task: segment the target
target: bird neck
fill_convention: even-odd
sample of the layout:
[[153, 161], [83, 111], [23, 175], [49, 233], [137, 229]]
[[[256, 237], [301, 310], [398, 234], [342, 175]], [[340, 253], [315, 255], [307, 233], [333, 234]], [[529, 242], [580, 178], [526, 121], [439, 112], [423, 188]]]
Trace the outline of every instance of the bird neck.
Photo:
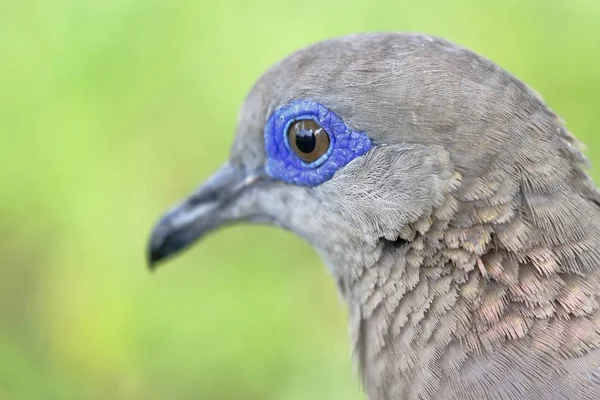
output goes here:
[[447, 196], [444, 204], [405, 227], [397, 241], [382, 240], [371, 252], [374, 263], [357, 266], [341, 285], [349, 304], [352, 341], [368, 388], [386, 388], [389, 381], [418, 391], [439, 380], [440, 370], [447, 376], [460, 376], [464, 361], [474, 354], [490, 354], [513, 343], [526, 342], [538, 351], [562, 358], [575, 357], [600, 346], [600, 315], [598, 297], [600, 290], [600, 210], [597, 193], [589, 182], [573, 181], [551, 192], [529, 170], [519, 173], [507, 173], [464, 180], [460, 188]]

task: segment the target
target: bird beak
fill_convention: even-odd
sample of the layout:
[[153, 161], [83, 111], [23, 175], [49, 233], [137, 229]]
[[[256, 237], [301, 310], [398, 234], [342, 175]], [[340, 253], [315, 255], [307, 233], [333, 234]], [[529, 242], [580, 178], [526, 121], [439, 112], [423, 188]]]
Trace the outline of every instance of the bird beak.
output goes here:
[[267, 178], [263, 169], [257, 170], [250, 170], [227, 163], [223, 166], [205, 183], [185, 200], [168, 211], [156, 224], [151, 235], [148, 248], [148, 264], [150, 269], [154, 269], [159, 261], [163, 261], [184, 249], [207, 233], [227, 223], [235, 222], [241, 218], [222, 211], [238, 198], [241, 193], [250, 187]]

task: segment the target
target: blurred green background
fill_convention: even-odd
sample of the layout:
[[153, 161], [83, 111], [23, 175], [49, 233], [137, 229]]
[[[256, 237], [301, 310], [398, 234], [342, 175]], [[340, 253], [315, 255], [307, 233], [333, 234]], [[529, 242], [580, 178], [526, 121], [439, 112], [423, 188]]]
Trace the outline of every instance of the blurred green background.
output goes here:
[[1, 0], [0, 5], [0, 262], [0, 399], [363, 399], [350, 361], [345, 312], [331, 280], [312, 249], [291, 234], [267, 227], [232, 227], [215, 234], [151, 276], [145, 269], [145, 244], [151, 227], [158, 215], [202, 181], [227, 157], [239, 105], [256, 78], [272, 63], [300, 47], [325, 38], [358, 31], [405, 30], [433, 33], [460, 43], [489, 57], [537, 89], [580, 139], [588, 145], [590, 158], [600, 166], [600, 4], [596, 0], [412, 1], [307, 0], [298, 2], [155, 0]]

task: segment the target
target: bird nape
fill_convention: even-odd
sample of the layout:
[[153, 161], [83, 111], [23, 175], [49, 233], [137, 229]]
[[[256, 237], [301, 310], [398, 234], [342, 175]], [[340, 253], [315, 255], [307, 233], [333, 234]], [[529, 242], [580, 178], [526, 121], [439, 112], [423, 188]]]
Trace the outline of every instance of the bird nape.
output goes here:
[[325, 41], [299, 51], [273, 66], [258, 80], [242, 106], [230, 159], [206, 184], [159, 220], [149, 243], [149, 261], [152, 266], [179, 251], [209, 231], [232, 222], [268, 223], [288, 229], [311, 243], [329, 267], [349, 308], [351, 341], [368, 399], [600, 399], [600, 194], [584, 170], [587, 161], [578, 142], [538, 94], [498, 66], [468, 50], [438, 38], [415, 34], [388, 33], [356, 35]]

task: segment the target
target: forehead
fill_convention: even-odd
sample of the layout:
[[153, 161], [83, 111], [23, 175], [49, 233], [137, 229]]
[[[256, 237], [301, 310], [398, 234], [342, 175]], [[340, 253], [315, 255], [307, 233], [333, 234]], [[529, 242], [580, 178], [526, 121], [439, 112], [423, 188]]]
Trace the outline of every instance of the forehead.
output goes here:
[[[325, 105], [339, 115], [347, 122], [351, 117], [353, 110], [352, 88], [364, 87], [364, 75], [370, 70], [372, 76], [387, 63], [392, 53], [399, 53], [410, 44], [410, 40], [394, 40], [385, 35], [361, 35], [335, 39], [319, 43], [296, 52], [273, 66], [260, 77], [245, 100], [239, 113], [236, 137], [232, 150], [232, 159], [248, 164], [262, 163], [265, 157], [263, 135], [264, 126], [273, 111], [293, 100], [313, 100]], [[383, 75], [378, 78], [373, 79], [383, 79]]]

